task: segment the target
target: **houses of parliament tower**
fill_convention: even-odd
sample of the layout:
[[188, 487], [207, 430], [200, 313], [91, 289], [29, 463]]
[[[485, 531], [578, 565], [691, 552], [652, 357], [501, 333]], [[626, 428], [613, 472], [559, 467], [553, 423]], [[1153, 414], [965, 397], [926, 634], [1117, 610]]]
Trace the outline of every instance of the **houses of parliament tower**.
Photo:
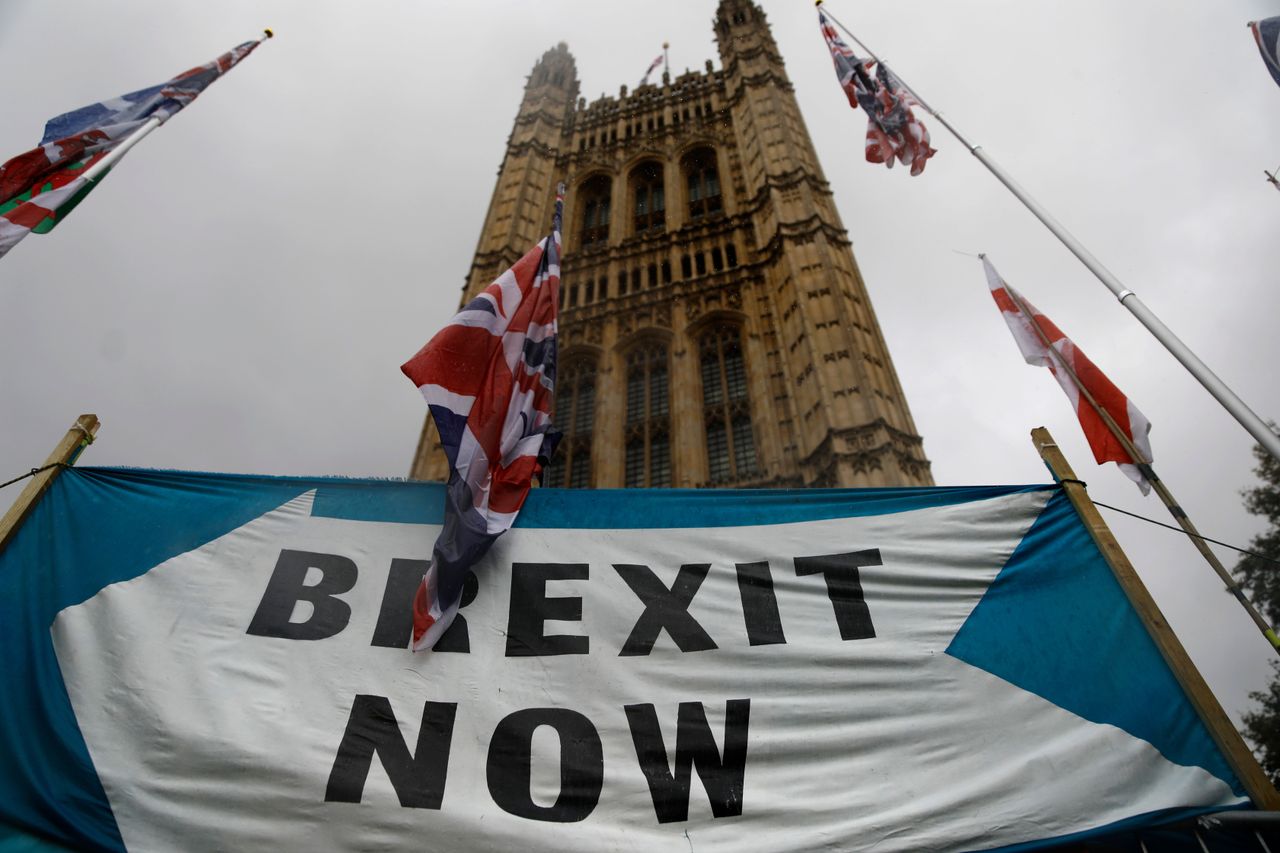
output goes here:
[[[565, 434], [543, 484], [572, 487], [804, 487], [932, 485], [930, 469], [868, 296], [764, 13], [751, 0], [720, 0], [713, 25], [722, 67], [684, 73], [589, 103], [580, 96], [574, 59], [563, 43], [544, 53], [529, 76], [463, 294], [464, 303], [512, 264], [550, 229], [557, 181], [567, 183], [554, 424]], [[447, 462], [428, 417], [411, 469], [413, 479], [447, 480]]]

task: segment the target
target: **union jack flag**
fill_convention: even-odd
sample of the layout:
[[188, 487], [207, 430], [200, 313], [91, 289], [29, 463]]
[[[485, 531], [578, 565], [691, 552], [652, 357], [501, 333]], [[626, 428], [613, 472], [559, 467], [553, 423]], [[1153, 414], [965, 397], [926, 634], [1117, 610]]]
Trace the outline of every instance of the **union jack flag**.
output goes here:
[[649, 77], [656, 68], [663, 63], [664, 55], [660, 54], [653, 60], [640, 81], [639, 86], [643, 86], [647, 84]]
[[1280, 85], [1280, 16], [1248, 23], [1254, 36], [1267, 69], [1275, 81]]
[[97, 183], [84, 177], [84, 173], [153, 118], [163, 122], [194, 100], [205, 88], [247, 56], [262, 40], [243, 43], [209, 63], [192, 69], [161, 84], [77, 109], [48, 120], [39, 146], [0, 165], [0, 258], [30, 232], [44, 233], [52, 229]]
[[[866, 141], [866, 160], [875, 163], [883, 163], [889, 168], [893, 167], [895, 160], [909, 166], [912, 175], [921, 175], [927, 160], [937, 152], [931, 147], [928, 130], [915, 115], [912, 108], [922, 106], [883, 63], [858, 58], [839, 35], [823, 13], [819, 11], [820, 28], [831, 53], [838, 80], [853, 108], [862, 107], [868, 116], [868, 127]], [[870, 76], [874, 68], [875, 78]]]
[[434, 546], [431, 562], [413, 600], [413, 631], [409, 647], [416, 651], [432, 647], [456, 616], [467, 571], [514, 522], [536, 476], [553, 451], [560, 435], [550, 428], [556, 368], [556, 343], [563, 191], [557, 193], [552, 232], [470, 302], [401, 369], [425, 397], [450, 466], [443, 528]]

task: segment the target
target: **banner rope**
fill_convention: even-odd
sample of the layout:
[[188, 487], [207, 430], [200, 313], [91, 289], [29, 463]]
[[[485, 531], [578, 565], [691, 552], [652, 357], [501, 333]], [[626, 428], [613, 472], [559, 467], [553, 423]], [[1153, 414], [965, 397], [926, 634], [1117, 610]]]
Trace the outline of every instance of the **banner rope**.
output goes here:
[[55, 462], [39, 468], [34, 468], [26, 473], [0, 484], [0, 488], [6, 487], [55, 467], [70, 467], [65, 463], [59, 462]]
[[[1094, 504], [1101, 507], [1189, 536], [1194, 536], [1178, 527], [1094, 500]], [[1275, 564], [1280, 566], [1280, 560], [1273, 558], [1205, 536], [1199, 535], [1195, 538], [1225, 547], [1246, 555]]]

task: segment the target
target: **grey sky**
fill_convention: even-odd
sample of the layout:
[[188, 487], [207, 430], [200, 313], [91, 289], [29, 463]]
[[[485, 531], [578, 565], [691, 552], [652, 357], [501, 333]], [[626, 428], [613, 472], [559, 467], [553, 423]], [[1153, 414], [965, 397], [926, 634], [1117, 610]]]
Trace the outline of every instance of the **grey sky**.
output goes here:
[[[568, 42], [588, 100], [635, 84], [665, 39], [675, 73], [716, 57], [710, 22], [715, 0], [340, 3], [311, 0], [103, 3], [0, 1], [0, 76], [7, 80], [0, 160], [32, 148], [52, 115], [166, 79], [274, 26], [279, 35], [134, 151], [56, 233], [29, 238], [0, 263], [0, 480], [37, 465], [79, 412], [96, 411], [105, 426], [83, 463], [251, 472], [402, 476], [407, 470], [425, 408], [398, 368], [449, 316], [458, 300], [527, 72], [547, 46]], [[1036, 195], [1263, 417], [1280, 418], [1280, 385], [1276, 382], [1280, 196], [1261, 173], [1280, 164], [1280, 91], [1266, 73], [1244, 22], [1280, 13], [1280, 2], [928, 0], [908, 6], [828, 0], [829, 8]], [[836, 84], [810, 2], [763, 1], [940, 484], [1044, 482], [1047, 476], [1026, 435], [1032, 426], [1048, 425], [1096, 499], [1160, 518], [1164, 510], [1115, 470], [1095, 467], [1066, 399], [1046, 371], [1024, 365], [989, 296], [978, 261], [955, 252], [987, 252], [1006, 279], [1071, 335], [1152, 420], [1156, 467], [1206, 534], [1242, 544], [1260, 528], [1240, 507], [1239, 490], [1251, 484], [1250, 438], [1048, 233], [935, 122], [926, 119], [939, 151], [921, 178], [862, 162], [865, 117], [850, 110]], [[1108, 519], [1224, 705], [1236, 715], [1267, 678], [1268, 648], [1185, 540], [1108, 512]]]

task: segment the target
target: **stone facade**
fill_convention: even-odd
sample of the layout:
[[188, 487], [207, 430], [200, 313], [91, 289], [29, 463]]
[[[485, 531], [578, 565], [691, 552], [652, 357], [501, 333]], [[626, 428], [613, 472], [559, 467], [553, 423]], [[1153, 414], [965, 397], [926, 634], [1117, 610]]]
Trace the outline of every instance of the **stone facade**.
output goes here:
[[[585, 487], [659, 486], [692, 487], [931, 486], [930, 469], [859, 271], [764, 14], [750, 0], [720, 0], [714, 24], [722, 68], [684, 74], [589, 103], [579, 97], [575, 63], [564, 43], [544, 53], [528, 80], [462, 299], [481, 290], [545, 234], [551, 220], [556, 181], [566, 181], [556, 424], [566, 435], [546, 484]], [[447, 464], [428, 417], [411, 470], [413, 478], [447, 480]]]

